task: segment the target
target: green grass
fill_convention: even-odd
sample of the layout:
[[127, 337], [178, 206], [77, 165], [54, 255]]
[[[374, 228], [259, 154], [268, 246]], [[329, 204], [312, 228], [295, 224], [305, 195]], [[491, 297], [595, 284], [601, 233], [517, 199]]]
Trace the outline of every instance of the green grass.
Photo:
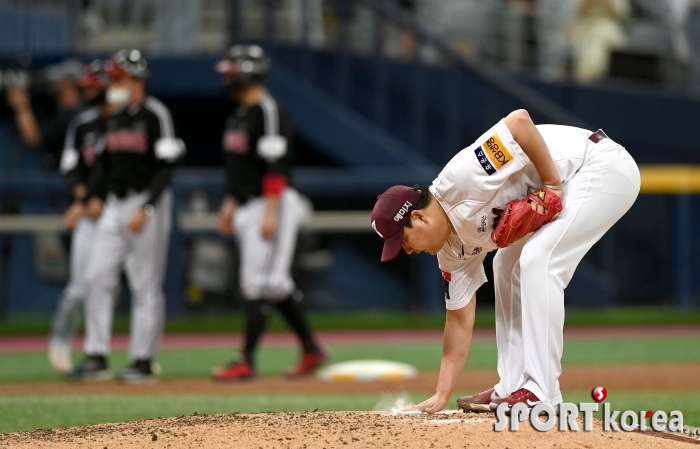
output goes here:
[[[45, 428], [52, 428], [101, 423], [186, 415], [196, 412], [209, 414], [242, 412], [299, 411], [318, 409], [324, 411], [363, 410], [386, 409], [396, 395], [355, 394], [351, 395], [170, 395], [121, 396], [111, 395], [87, 396], [82, 395], [64, 396], [0, 396], [0, 408], [2, 415], [0, 422], [0, 433]], [[683, 412], [685, 424], [700, 426], [700, 392], [669, 392], [644, 391], [640, 392], [617, 392], [607, 397], [614, 410], [679, 410]], [[574, 392], [565, 394], [566, 402], [591, 402], [590, 393]], [[430, 391], [422, 394], [416, 393], [409, 396], [415, 403], [430, 396]], [[448, 408], [454, 408], [457, 396], [471, 392], [460, 392], [453, 395]]]
[[[566, 309], [566, 326], [657, 325], [690, 324], [700, 324], [700, 308], [687, 311], [666, 307], [622, 307], [599, 309]], [[345, 329], [358, 330], [383, 329], [441, 329], [444, 325], [444, 314], [409, 313], [392, 311], [370, 311], [366, 312], [313, 312], [308, 315], [314, 328], [320, 330], [341, 330]], [[242, 321], [239, 313], [226, 313], [214, 315], [193, 315], [167, 318], [166, 333], [228, 333], [241, 331]], [[49, 332], [50, 316], [19, 316], [0, 318], [0, 335], [44, 335]], [[477, 310], [475, 328], [494, 328], [494, 314], [492, 308], [482, 307]], [[114, 329], [116, 333], [128, 332], [129, 320], [127, 316], [115, 316]], [[286, 326], [279, 316], [274, 316], [270, 324], [270, 330], [285, 330]]]
[[[0, 432], [60, 427], [93, 423], [112, 422], [199, 413], [221, 413], [271, 411], [336, 410], [372, 410], [382, 399], [381, 395], [183, 395], [149, 396], [82, 395], [0, 396]], [[700, 362], [700, 337], [690, 338], [607, 339], [592, 340], [570, 339], [565, 342], [564, 365], [582, 365], [618, 363]], [[329, 349], [335, 362], [369, 357], [408, 362], [421, 370], [438, 370], [442, 347], [439, 341], [426, 343], [357, 345], [333, 345]], [[687, 424], [700, 425], [700, 392], [616, 392], [607, 397], [615, 410], [682, 410]], [[165, 377], [206, 377], [212, 367], [226, 362], [235, 356], [235, 349], [181, 349], [163, 350], [159, 357]], [[0, 354], [0, 382], [23, 382], [60, 380], [49, 368], [43, 352], [35, 353]], [[263, 375], [278, 374], [294, 363], [298, 354], [294, 347], [262, 347], [258, 356], [259, 373]], [[496, 342], [476, 341], [472, 347], [467, 369], [496, 368]], [[126, 353], [117, 350], [110, 358], [111, 367], [116, 370], [126, 364]], [[566, 402], [590, 401], [589, 392], [565, 393]], [[413, 400], [418, 401], [428, 397], [431, 393], [413, 394]], [[458, 392], [455, 396], [472, 392]]]
[[153, 395], [135, 396], [97, 395], [93, 396], [81, 395], [67, 396], [0, 396], [0, 408], [2, 415], [0, 422], [0, 433], [41, 428], [51, 428], [100, 423], [189, 415], [195, 412], [209, 414], [243, 412], [288, 411], [321, 410], [371, 410], [379, 399], [379, 395], [193, 395]]
[[[624, 363], [700, 362], [700, 337], [694, 338], [668, 338], [615, 340], [611, 339], [591, 340], [566, 340], [563, 361], [564, 365], [578, 365]], [[387, 359], [408, 363], [420, 370], [439, 370], [442, 349], [440, 341], [427, 343], [356, 345], [333, 345], [328, 348], [333, 362], [361, 359]], [[170, 349], [161, 351], [158, 360], [162, 367], [164, 377], [206, 377], [212, 367], [226, 363], [235, 357], [235, 349], [216, 348], [212, 349]], [[0, 354], [0, 382], [48, 381], [61, 379], [48, 368], [44, 353], [22, 353]], [[295, 363], [298, 354], [296, 348], [282, 347], [262, 347], [259, 352], [257, 362], [260, 375], [278, 374]], [[467, 369], [496, 368], [496, 343], [488, 341], [477, 341], [472, 346]], [[110, 366], [114, 369], [119, 369], [127, 364], [125, 351], [116, 351], [110, 358]], [[76, 355], [76, 362], [81, 357]]]

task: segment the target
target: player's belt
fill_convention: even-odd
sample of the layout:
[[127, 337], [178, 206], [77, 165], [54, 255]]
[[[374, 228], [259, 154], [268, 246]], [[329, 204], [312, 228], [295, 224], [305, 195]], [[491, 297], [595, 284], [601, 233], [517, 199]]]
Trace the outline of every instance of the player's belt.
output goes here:
[[608, 138], [608, 137], [602, 129], [597, 130], [597, 131], [590, 135], [588, 139], [592, 141], [592, 142], [596, 144], [602, 140]]

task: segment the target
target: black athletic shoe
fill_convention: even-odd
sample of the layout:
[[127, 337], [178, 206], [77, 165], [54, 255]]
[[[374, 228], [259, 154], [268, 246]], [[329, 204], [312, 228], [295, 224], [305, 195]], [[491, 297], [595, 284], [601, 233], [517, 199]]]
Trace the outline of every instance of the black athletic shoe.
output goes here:
[[72, 380], [88, 382], [105, 381], [113, 379], [113, 375], [107, 366], [106, 357], [102, 356], [87, 356], [77, 368], [67, 374], [67, 377]]
[[122, 370], [119, 374], [119, 379], [128, 384], [137, 384], [152, 383], [156, 381], [157, 369], [157, 365], [148, 360], [137, 360], [130, 366]]

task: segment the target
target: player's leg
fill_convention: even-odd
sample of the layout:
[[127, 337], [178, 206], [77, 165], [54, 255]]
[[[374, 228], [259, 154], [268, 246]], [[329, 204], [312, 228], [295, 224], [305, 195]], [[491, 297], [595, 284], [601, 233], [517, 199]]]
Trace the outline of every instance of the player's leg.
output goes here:
[[261, 198], [257, 198], [246, 203], [238, 208], [233, 218], [235, 235], [239, 259], [239, 282], [242, 295], [247, 300], [253, 300], [263, 298], [264, 283], [266, 268], [272, 264], [275, 258], [271, 242], [263, 238], [261, 231], [261, 224], [265, 210], [265, 201]]
[[127, 241], [120, 213], [119, 202], [114, 197], [110, 197], [107, 201], [101, 218], [97, 222], [86, 274], [88, 287], [85, 308], [85, 319], [86, 331], [84, 349], [87, 357], [80, 366], [74, 372], [74, 377], [87, 380], [94, 379], [99, 380], [110, 377], [107, 370], [106, 359], [110, 352], [110, 342], [113, 313], [113, 293], [116, 289], [119, 281], [120, 267], [125, 257], [127, 248]]
[[259, 295], [273, 301], [278, 301], [289, 297], [295, 289], [295, 285], [291, 275], [291, 267], [297, 242], [300, 219], [300, 207], [298, 193], [292, 189], [288, 188], [281, 195], [278, 212], [278, 222], [276, 234], [271, 240], [264, 240], [267, 256], [262, 267], [262, 275], [259, 279]]
[[326, 357], [315, 340], [301, 303], [300, 292], [294, 295], [295, 285], [291, 273], [291, 268], [295, 252], [301, 218], [301, 207], [299, 195], [295, 190], [287, 188], [282, 195], [278, 215], [278, 227], [276, 235], [270, 243], [272, 252], [275, 256], [265, 268], [263, 283], [263, 296], [276, 304], [278, 308], [298, 338], [302, 348], [302, 357], [297, 365], [288, 371], [289, 376], [294, 377], [306, 375], [322, 364]]
[[87, 290], [86, 273], [91, 246], [95, 229], [95, 222], [87, 218], [81, 218], [72, 234], [70, 254], [70, 275], [69, 282], [62, 294], [53, 319], [49, 339], [49, 360], [51, 365], [57, 372], [68, 373], [73, 369], [71, 357], [73, 339], [78, 330], [83, 312], [84, 303]]
[[[155, 205], [155, 213], [148, 218], [143, 229], [137, 234], [129, 234], [130, 247], [125, 266], [132, 296], [131, 311], [130, 341], [128, 354], [131, 365], [120, 373], [120, 378], [127, 382], [135, 383], [153, 381], [155, 376], [153, 363], [163, 331], [165, 315], [165, 298], [163, 287], [172, 220], [172, 191], [165, 190]], [[134, 206], [129, 214], [134, 213], [145, 201], [144, 195], [134, 195], [133, 197]]]
[[282, 301], [276, 303], [288, 323], [299, 339], [302, 351], [301, 357], [296, 365], [287, 370], [287, 377], [302, 377], [310, 374], [323, 364], [327, 359], [327, 357], [316, 340], [309, 324], [300, 299], [292, 295]]
[[507, 248], [498, 250], [493, 262], [497, 348], [498, 356], [497, 370], [499, 375], [499, 382], [491, 388], [477, 394], [458, 398], [457, 403], [458, 407], [466, 412], [491, 412], [491, 403], [507, 396], [522, 384], [523, 368], [524, 361], [521, 328], [521, 315], [519, 259], [524, 242], [519, 241]]
[[498, 250], [493, 262], [496, 318], [496, 331], [498, 354], [497, 368], [500, 380], [495, 387], [496, 394], [501, 398], [506, 397], [524, 385], [524, 349], [522, 335], [522, 304], [521, 300], [520, 265], [519, 259], [526, 240], [522, 239], [509, 247]]
[[217, 367], [212, 370], [212, 376], [219, 380], [236, 380], [249, 379], [255, 375], [255, 353], [272, 311], [271, 303], [262, 297], [262, 279], [265, 266], [269, 263], [272, 256], [270, 242], [262, 238], [260, 226], [265, 209], [264, 200], [260, 198], [248, 202], [238, 208], [234, 216], [234, 227], [239, 257], [239, 280], [241, 291], [244, 301], [244, 341], [238, 358], [226, 366]]
[[256, 350], [260, 340], [266, 328], [269, 319], [273, 311], [272, 306], [269, 301], [263, 299], [247, 300], [244, 305], [245, 311], [245, 320], [244, 345], [241, 354], [242, 360], [251, 367], [255, 367], [254, 359]]
[[581, 169], [564, 187], [563, 203], [564, 209], [558, 218], [538, 231], [525, 243], [520, 260], [522, 292], [522, 331], [525, 354], [524, 376], [526, 380], [524, 387], [540, 399], [555, 403], [562, 402], [558, 379], [561, 373], [561, 360], [563, 348], [564, 302], [564, 289], [572, 278], [575, 268], [586, 253], [632, 205], [638, 194], [640, 182], [638, 167], [622, 147], [615, 147], [605, 151], [598, 148]]

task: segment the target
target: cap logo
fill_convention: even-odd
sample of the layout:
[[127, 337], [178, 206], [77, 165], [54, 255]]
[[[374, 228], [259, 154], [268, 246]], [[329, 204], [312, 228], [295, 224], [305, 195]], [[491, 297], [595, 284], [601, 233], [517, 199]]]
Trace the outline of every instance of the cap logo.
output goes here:
[[374, 229], [376, 233], [381, 237], [379, 238], [383, 238], [383, 235], [377, 230], [376, 226], [376, 222], [374, 219], [371, 223], [372, 228]]
[[409, 207], [413, 206], [411, 202], [407, 201], [404, 204], [394, 217], [394, 221], [400, 221], [404, 216], [408, 210]]

